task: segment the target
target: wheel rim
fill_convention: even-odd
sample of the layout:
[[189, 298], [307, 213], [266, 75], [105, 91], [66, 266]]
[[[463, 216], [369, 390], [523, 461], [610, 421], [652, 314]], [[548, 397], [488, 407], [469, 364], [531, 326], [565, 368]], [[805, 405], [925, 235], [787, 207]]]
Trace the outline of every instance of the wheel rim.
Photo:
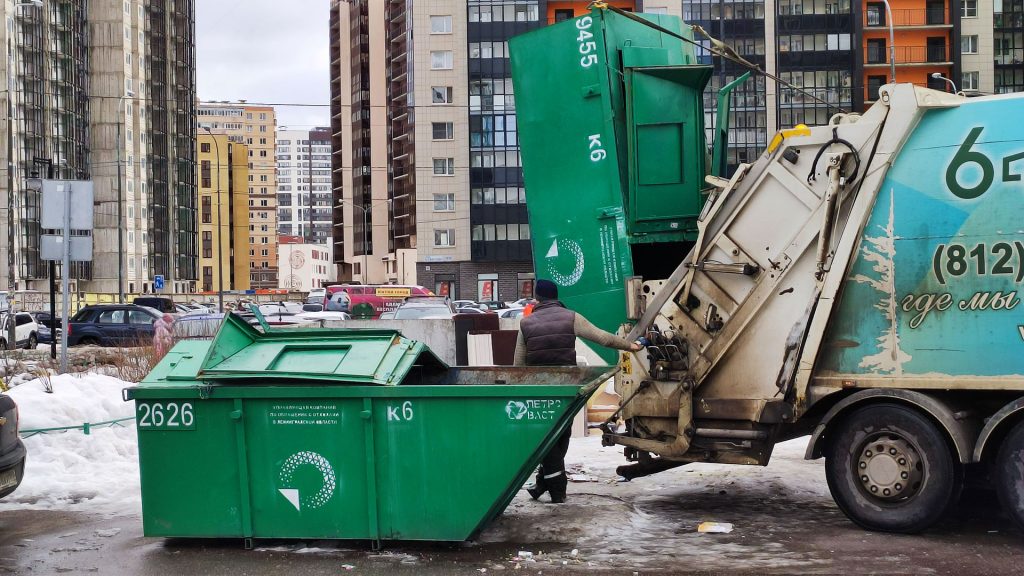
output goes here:
[[853, 454], [852, 464], [861, 489], [867, 496], [885, 503], [896, 503], [910, 499], [919, 493], [926, 477], [925, 465], [916, 446], [898, 433], [888, 431], [870, 436], [861, 443], [858, 451]]

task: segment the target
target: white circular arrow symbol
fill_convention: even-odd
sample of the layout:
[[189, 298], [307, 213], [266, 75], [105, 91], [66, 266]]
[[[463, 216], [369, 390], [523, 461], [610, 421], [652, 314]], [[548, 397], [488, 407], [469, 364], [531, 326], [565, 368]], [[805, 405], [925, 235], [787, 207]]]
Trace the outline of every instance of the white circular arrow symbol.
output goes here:
[[[580, 280], [584, 271], [585, 264], [583, 250], [576, 241], [571, 239], [560, 238], [553, 241], [545, 257], [547, 261], [547, 268], [552, 280], [557, 284], [565, 287], [572, 286]], [[561, 251], [567, 252], [575, 259], [571, 272], [566, 273], [558, 269], [556, 263]]]
[[[280, 473], [280, 483], [286, 487], [278, 490], [298, 511], [304, 508], [315, 509], [323, 507], [332, 497], [336, 487], [336, 478], [335, 473], [329, 462], [322, 456], [312, 451], [302, 451], [294, 454], [288, 458], [282, 466]], [[321, 473], [323, 482], [319, 490], [314, 495], [302, 494], [295, 488], [291, 488], [294, 474], [300, 466], [314, 466]]]

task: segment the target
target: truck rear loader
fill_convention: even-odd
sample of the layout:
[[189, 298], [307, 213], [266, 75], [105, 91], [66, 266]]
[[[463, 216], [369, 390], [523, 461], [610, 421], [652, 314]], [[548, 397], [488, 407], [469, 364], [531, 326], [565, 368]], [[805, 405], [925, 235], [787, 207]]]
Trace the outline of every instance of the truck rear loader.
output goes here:
[[[901, 83], [885, 85], [864, 114], [836, 112], [825, 126], [788, 128], [774, 135], [760, 158], [726, 173], [729, 86], [723, 86], [709, 153], [703, 93], [712, 71], [694, 55], [694, 31], [671, 16], [630, 14], [599, 6], [588, 15], [519, 36], [510, 42], [519, 134], [537, 275], [557, 282], [567, 304], [605, 328], [648, 339], [647, 351], [611, 359], [621, 365], [615, 386], [622, 399], [614, 422], [605, 423], [604, 442], [622, 446], [628, 463], [618, 471], [630, 479], [693, 462], [767, 465], [775, 443], [810, 434], [806, 458], [825, 458], [826, 477], [835, 502], [850, 519], [867, 529], [911, 533], [931, 527], [959, 498], [967, 472], [988, 471], [1007, 513], [1024, 525], [1024, 308], [1019, 291], [1024, 275], [1024, 137], [1018, 128], [1024, 107], [1022, 94], [969, 98]], [[828, 91], [779, 86], [779, 94], [803, 94], [829, 105]], [[704, 44], [721, 57], [735, 56], [712, 39]], [[755, 66], [753, 83], [766, 80]]]

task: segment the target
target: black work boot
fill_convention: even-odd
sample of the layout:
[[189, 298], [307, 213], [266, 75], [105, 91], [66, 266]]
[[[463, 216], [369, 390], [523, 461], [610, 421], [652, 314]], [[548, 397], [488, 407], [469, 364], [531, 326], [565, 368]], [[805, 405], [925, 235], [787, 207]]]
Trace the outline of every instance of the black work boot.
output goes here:
[[560, 504], [566, 502], [566, 493], [564, 492], [559, 493], [551, 492], [550, 496], [552, 504]]
[[533, 500], [538, 500], [548, 489], [544, 480], [542, 471], [538, 471], [533, 487], [528, 487], [527, 491]]

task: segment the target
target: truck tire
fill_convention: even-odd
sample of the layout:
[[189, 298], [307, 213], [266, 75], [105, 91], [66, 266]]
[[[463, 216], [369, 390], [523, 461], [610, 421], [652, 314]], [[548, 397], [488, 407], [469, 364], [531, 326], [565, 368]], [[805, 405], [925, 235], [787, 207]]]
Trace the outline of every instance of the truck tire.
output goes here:
[[963, 480], [963, 469], [953, 454], [942, 431], [930, 420], [912, 409], [894, 404], [875, 404], [857, 410], [833, 426], [829, 433], [832, 438], [826, 458], [826, 479], [835, 502], [848, 518], [865, 529], [901, 533], [918, 533], [935, 524], [959, 497]]
[[1010, 517], [1019, 527], [1024, 528], [1024, 422], [1016, 424], [1003, 441], [997, 454], [992, 474], [1000, 504]]

